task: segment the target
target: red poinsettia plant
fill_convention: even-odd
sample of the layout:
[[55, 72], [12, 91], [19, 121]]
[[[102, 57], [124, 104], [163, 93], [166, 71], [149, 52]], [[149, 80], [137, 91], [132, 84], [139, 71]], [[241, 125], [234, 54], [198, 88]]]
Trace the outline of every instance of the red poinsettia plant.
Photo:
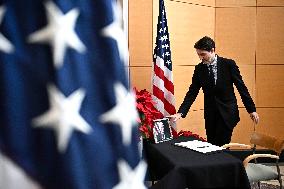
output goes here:
[[[133, 90], [135, 91], [136, 95], [136, 107], [139, 114], [139, 121], [138, 119], [139, 125], [139, 130], [142, 138], [150, 140], [154, 140], [153, 131], [154, 124], [153, 120], [158, 119], [162, 119], [164, 116], [155, 108], [154, 103], [152, 99], [152, 94], [145, 89], [139, 91], [134, 86]], [[185, 131], [181, 130], [178, 134], [174, 129], [172, 129], [172, 133], [174, 138], [181, 136], [185, 136], [187, 137], [192, 136], [201, 140], [206, 141], [205, 138], [200, 137], [199, 135], [195, 134], [190, 131]]]
[[154, 102], [153, 102], [151, 93], [146, 90], [146, 89], [138, 91], [135, 87], [134, 90], [136, 94], [136, 107], [139, 114], [139, 116], [140, 120], [138, 120], [139, 124], [139, 130], [142, 137], [142, 138], [147, 139], [152, 139], [154, 138], [153, 134], [153, 130], [154, 124], [153, 120], [162, 118], [163, 116], [159, 111], [158, 112], [154, 106]]

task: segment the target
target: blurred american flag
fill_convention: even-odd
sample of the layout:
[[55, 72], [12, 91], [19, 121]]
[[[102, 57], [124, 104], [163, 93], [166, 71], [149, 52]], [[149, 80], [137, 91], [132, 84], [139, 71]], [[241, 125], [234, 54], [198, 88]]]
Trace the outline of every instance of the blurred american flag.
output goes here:
[[146, 165], [139, 157], [137, 142], [138, 136], [136, 125], [137, 112], [135, 106], [135, 98], [129, 90], [128, 79], [125, 73], [123, 62], [127, 60], [127, 48], [123, 33], [119, 11], [116, 1], [108, 0], [46, 0], [9, 0], [1, 1], [0, 8], [0, 173], [0, 188], [7, 189], [22, 188], [78, 189], [113, 188], [145, 188], [143, 183]]

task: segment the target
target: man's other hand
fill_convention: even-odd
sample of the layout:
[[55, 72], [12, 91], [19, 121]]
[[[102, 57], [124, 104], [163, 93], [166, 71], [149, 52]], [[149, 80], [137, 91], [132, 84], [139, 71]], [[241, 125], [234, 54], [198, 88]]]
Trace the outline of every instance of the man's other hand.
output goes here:
[[250, 116], [254, 123], [257, 124], [258, 124], [259, 120], [259, 117], [257, 113], [256, 112], [252, 112], [251, 114], [250, 112]]

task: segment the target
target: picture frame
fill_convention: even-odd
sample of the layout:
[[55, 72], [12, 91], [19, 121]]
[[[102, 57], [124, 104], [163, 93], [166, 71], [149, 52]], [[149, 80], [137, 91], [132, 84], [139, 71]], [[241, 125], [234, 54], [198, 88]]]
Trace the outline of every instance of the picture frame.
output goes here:
[[173, 137], [172, 130], [170, 126], [170, 122], [168, 118], [162, 118], [164, 119], [159, 119], [153, 120], [154, 122], [153, 132], [155, 143], [159, 143], [171, 140]]

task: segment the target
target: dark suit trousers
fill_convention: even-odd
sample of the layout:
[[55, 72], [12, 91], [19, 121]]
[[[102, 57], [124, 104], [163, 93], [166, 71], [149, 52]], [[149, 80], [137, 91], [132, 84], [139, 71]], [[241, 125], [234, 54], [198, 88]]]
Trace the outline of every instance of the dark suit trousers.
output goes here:
[[217, 108], [213, 108], [215, 109], [210, 110], [210, 116], [208, 116], [205, 120], [205, 124], [207, 139], [207, 141], [215, 145], [220, 146], [224, 145], [225, 144], [230, 143], [233, 130], [228, 126], [227, 126], [222, 117], [218, 109]]

